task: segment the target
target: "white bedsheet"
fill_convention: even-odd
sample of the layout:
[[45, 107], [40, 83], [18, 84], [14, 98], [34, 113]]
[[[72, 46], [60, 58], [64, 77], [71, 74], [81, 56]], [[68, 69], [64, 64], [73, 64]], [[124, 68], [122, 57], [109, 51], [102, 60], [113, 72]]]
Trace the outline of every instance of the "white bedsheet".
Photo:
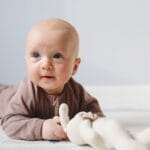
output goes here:
[[[106, 116], [113, 119], [117, 120], [133, 133], [138, 132], [147, 127], [150, 126], [150, 85], [146, 86], [113, 86], [91, 87], [87, 87], [87, 90], [99, 100], [102, 108]], [[60, 142], [38, 141], [31, 141], [15, 140], [8, 138], [2, 130], [0, 127], [0, 150], [36, 150], [85, 150], [89, 150], [93, 149], [87, 146], [77, 146], [73, 144], [70, 142]]]
[[[0, 150], [36, 150], [59, 150], [91, 150], [93, 149], [87, 146], [79, 146], [75, 145], [70, 142], [63, 142], [37, 141], [31, 141], [15, 140], [11, 139], [5, 135], [5, 134], [0, 127]], [[119, 121], [119, 122], [132, 132], [134, 132], [132, 133], [138, 132], [147, 127], [150, 125], [150, 112], [148, 111], [127, 110], [122, 110], [116, 109], [118, 110], [111, 109], [113, 110], [105, 110], [105, 114], [109, 117]]]
[[0, 129], [0, 150], [91, 150], [91, 148], [87, 146], [83, 147], [82, 147], [75, 145], [68, 141], [66, 142], [61, 142], [45, 141], [32, 141], [16, 140], [12, 139], [6, 136], [4, 132], [3, 132], [1, 128]]
[[120, 122], [123, 126], [129, 130], [134, 133], [135, 132], [139, 132], [144, 129], [150, 126], [150, 111], [148, 110], [144, 110], [146, 111], [142, 110], [143, 111], [138, 110], [122, 110], [116, 109], [118, 110], [110, 110], [105, 112], [106, 116], [112, 118]]

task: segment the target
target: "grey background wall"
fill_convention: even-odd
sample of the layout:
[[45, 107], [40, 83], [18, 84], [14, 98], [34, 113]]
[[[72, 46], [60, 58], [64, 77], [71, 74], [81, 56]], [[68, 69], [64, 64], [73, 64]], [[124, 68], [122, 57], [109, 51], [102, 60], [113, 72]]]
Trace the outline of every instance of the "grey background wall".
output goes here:
[[43, 19], [54, 17], [65, 19], [73, 24], [77, 29], [80, 35], [80, 55], [82, 62], [78, 74], [74, 77], [83, 84], [88, 85], [124, 85], [128, 84], [137, 85], [150, 84], [150, 71], [149, 67], [150, 63], [150, 12], [149, 5], [150, 7], [150, 0], [109, 0], [105, 1], [101, 0], [48, 0], [0, 0], [0, 82], [13, 84], [18, 82], [25, 76], [26, 72], [24, 57], [24, 52], [26, 35], [31, 25]]

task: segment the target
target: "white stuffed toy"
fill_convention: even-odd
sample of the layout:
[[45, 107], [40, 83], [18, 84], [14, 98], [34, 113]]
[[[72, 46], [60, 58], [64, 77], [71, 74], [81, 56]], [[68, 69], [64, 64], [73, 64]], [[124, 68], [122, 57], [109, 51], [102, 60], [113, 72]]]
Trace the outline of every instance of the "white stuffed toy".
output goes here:
[[148, 149], [148, 145], [150, 142], [150, 128], [136, 135], [132, 135], [118, 123], [115, 121], [106, 117], [99, 117], [95, 114], [93, 114], [90, 112], [81, 112], [77, 113], [70, 121], [69, 119], [68, 112], [69, 114], [68, 105], [64, 103], [59, 107], [59, 112], [61, 124], [69, 139], [72, 143], [79, 145], [83, 145], [87, 144], [91, 146], [94, 150], [110, 150], [108, 149], [115, 150], [150, 150], [150, 146]]

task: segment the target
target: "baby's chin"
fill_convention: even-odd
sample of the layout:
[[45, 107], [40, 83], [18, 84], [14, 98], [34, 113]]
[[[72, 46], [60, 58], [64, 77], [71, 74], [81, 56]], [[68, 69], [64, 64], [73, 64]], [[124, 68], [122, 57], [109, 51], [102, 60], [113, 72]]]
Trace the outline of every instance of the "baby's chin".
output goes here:
[[44, 79], [40, 80], [37, 82], [33, 82], [34, 84], [41, 88], [48, 94], [54, 95], [58, 95], [62, 93], [64, 88], [64, 84], [60, 83], [55, 79], [57, 78], [53, 79]]
[[43, 90], [48, 94], [54, 95], [58, 95], [62, 93], [63, 89], [64, 88], [49, 88], [43, 87]]

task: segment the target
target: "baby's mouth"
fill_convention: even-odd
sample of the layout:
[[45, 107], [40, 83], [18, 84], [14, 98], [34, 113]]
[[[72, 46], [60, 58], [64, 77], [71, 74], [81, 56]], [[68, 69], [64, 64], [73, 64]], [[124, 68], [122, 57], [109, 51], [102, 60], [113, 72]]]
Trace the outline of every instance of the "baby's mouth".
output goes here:
[[54, 79], [56, 77], [52, 76], [41, 76], [42, 79]]

